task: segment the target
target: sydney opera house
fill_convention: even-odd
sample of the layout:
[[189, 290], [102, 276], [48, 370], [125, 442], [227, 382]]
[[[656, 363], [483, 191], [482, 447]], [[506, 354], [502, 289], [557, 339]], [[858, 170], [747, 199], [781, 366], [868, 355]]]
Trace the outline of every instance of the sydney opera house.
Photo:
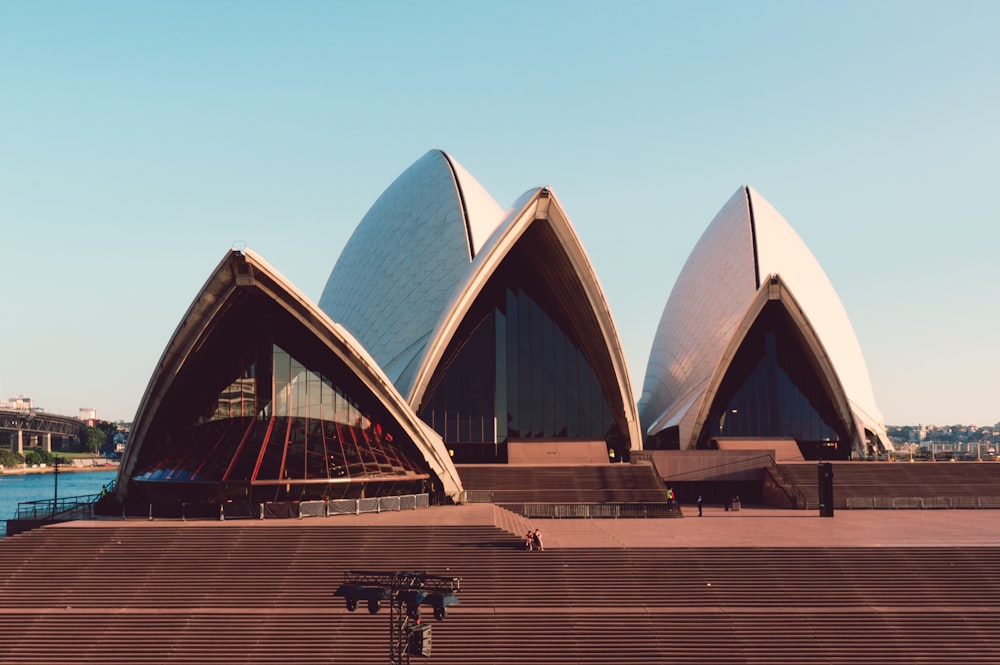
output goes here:
[[159, 358], [139, 406], [113, 492], [44, 520], [27, 510], [0, 542], [0, 662], [7, 664], [409, 663], [432, 655], [435, 663], [557, 665], [1000, 662], [1000, 539], [992, 511], [1000, 508], [1000, 465], [857, 461], [889, 447], [856, 336], [829, 280], [793, 229], [754, 189], [741, 186], [706, 228], [674, 284], [645, 284], [637, 294], [659, 318], [640, 394], [634, 394], [612, 310], [563, 206], [549, 188], [533, 188], [505, 209], [449, 155], [433, 149], [397, 177], [359, 222], [314, 302], [251, 249], [228, 250], [208, 275]]
[[[251, 250], [229, 250], [210, 275], [163, 351], [138, 409], [116, 489], [119, 501], [287, 501], [385, 496], [422, 492], [457, 501], [464, 489], [459, 467], [470, 465], [604, 464], [627, 459], [638, 450], [711, 450], [738, 442], [793, 441], [805, 459], [847, 459], [889, 446], [858, 342], [834, 289], [811, 253], [780, 214], [752, 188], [742, 186], [708, 226], [672, 289], [657, 330], [640, 399], [635, 400], [620, 339], [598, 279], [562, 204], [549, 188], [531, 188], [507, 209], [500, 205], [449, 154], [433, 149], [404, 171], [371, 206], [338, 258], [317, 304]], [[654, 294], [669, 285], [648, 285]]]

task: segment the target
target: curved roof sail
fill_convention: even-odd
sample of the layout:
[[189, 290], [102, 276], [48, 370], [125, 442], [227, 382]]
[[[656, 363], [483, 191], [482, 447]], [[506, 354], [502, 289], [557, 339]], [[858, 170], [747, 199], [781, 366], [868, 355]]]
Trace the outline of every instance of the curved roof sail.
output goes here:
[[641, 437], [623, 350], [607, 303], [591, 264], [563, 208], [553, 193], [546, 188], [536, 188], [523, 195], [476, 256], [442, 313], [427, 344], [427, 351], [415, 374], [408, 400], [415, 410], [420, 411], [432, 379], [460, 327], [476, 301], [491, 280], [516, 251], [520, 260], [538, 270], [552, 300], [560, 303], [564, 317], [594, 369], [603, 392], [611, 403], [612, 415], [621, 433], [628, 438], [630, 447], [641, 448]]
[[452, 343], [462, 344], [456, 337], [476, 299], [501, 267], [524, 260], [543, 275], [543, 299], [556, 302], [557, 318], [569, 328], [567, 333], [593, 368], [622, 437], [633, 447], [641, 447], [638, 420], [621, 346], [608, 307], [590, 263], [563, 209], [547, 189], [529, 190], [506, 215], [489, 194], [448, 154], [433, 149], [410, 167], [387, 188], [361, 221], [334, 267], [320, 300], [320, 307], [353, 334], [365, 346], [418, 414], [426, 397]]
[[403, 394], [409, 393], [414, 372], [441, 312], [484, 242], [504, 217], [504, 211], [465, 169], [443, 151], [431, 150], [402, 173], [383, 193], [364, 216], [336, 262], [319, 301], [320, 308], [349, 330], [365, 347]]
[[646, 435], [655, 435], [672, 426], [678, 428], [681, 449], [693, 446], [700, 436], [714, 393], [742, 337], [753, 322], [754, 303], [766, 302], [773, 279], [780, 283], [782, 296], [771, 299], [796, 304], [787, 308], [814, 358], [823, 359], [816, 367], [829, 369], [826, 385], [837, 386], [835, 402], [849, 405], [856, 432], [854, 448], [863, 450], [865, 437], [875, 438], [884, 447], [891, 448], [873, 393], [858, 341], [841, 302], [818, 262], [784, 218], [751, 187], [741, 187], [716, 215], [688, 257], [664, 308], [652, 347], [638, 410]]
[[800, 303], [812, 326], [817, 332], [833, 363], [840, 381], [858, 413], [863, 414], [866, 428], [885, 431], [881, 414], [876, 404], [873, 389], [860, 345], [846, 311], [831, 282], [807, 246], [772, 205], [750, 186], [745, 189], [753, 203], [753, 216], [758, 242], [758, 272], [762, 275], [779, 274]]
[[140, 404], [126, 453], [119, 471], [119, 499], [140, 488], [150, 494], [199, 487], [213, 499], [279, 495], [291, 499], [394, 493], [394, 488], [433, 486], [453, 497], [461, 491], [461, 482], [440, 438], [416, 416], [372, 358], [350, 333], [332, 320], [254, 252], [233, 250], [226, 254], [191, 305], [163, 353]]

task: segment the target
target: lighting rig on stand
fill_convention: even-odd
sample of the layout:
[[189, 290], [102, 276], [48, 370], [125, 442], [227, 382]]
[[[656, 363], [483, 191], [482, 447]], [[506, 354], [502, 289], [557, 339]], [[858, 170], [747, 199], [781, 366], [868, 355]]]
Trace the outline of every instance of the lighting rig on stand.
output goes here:
[[389, 644], [390, 656], [390, 665], [409, 665], [410, 654], [429, 658], [431, 651], [431, 625], [421, 623], [421, 606], [432, 607], [434, 619], [443, 620], [447, 615], [447, 607], [459, 603], [456, 593], [461, 590], [461, 578], [431, 575], [419, 571], [401, 572], [347, 571], [344, 575], [344, 582], [333, 595], [345, 598], [347, 611], [354, 611], [363, 600], [370, 614], [378, 613], [384, 600], [389, 602], [390, 636]]

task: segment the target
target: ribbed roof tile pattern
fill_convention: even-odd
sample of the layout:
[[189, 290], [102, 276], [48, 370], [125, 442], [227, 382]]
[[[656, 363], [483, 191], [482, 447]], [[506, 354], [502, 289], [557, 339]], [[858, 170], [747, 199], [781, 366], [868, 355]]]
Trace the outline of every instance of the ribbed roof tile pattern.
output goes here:
[[683, 268], [663, 310], [650, 355], [638, 412], [645, 432], [651, 435], [668, 426], [680, 424], [682, 449], [696, 432], [690, 432], [709, 383], [758, 291], [769, 275], [778, 274], [798, 301], [829, 356], [857, 418], [887, 443], [883, 422], [875, 403], [868, 374], [857, 339], [846, 313], [827, 276], [799, 236], [773, 206], [750, 187], [740, 188], [720, 210], [696, 245]]
[[408, 391], [429, 336], [456, 286], [466, 274], [477, 243], [481, 244], [504, 216], [501, 208], [470, 175], [439, 150], [431, 150], [405, 171], [383, 193], [361, 221], [333, 269], [321, 297], [319, 306], [333, 319], [346, 327], [367, 349], [404, 396]]
[[497, 228], [500, 222], [505, 217], [505, 212], [492, 197], [464, 167], [449, 155], [443, 153], [449, 163], [459, 187], [464, 205], [467, 225], [472, 247], [473, 256], [477, 255], [488, 238]]
[[807, 246], [775, 208], [752, 188], [748, 188], [752, 197], [755, 224], [758, 241], [758, 260], [762, 279], [770, 274], [780, 274], [808, 316], [814, 329], [818, 331], [823, 344], [833, 361], [849, 399], [871, 417], [881, 420], [860, 345], [845, 309], [832, 284]]
[[703, 389], [756, 292], [753, 239], [746, 198], [741, 188], [725, 204], [702, 235], [679, 274], [663, 311], [648, 362], [642, 396], [639, 403], [639, 413], [644, 431], [654, 425], [658, 430], [669, 420], [673, 425], [679, 406], [685, 411], [696, 403], [689, 394], [699, 386]]

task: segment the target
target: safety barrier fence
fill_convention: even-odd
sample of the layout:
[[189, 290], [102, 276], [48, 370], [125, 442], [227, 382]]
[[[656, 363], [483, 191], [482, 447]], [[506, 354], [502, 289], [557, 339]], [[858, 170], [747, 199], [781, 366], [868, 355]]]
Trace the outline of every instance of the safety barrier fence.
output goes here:
[[244, 519], [280, 519], [314, 517], [328, 517], [338, 515], [355, 515], [363, 513], [392, 512], [430, 507], [430, 496], [425, 493], [421, 494], [357, 499], [345, 499], [324, 501], [280, 502], [251, 503], [247, 502], [228, 502], [219, 505], [219, 520]]
[[629, 518], [667, 518], [684, 517], [679, 504], [657, 503], [601, 504], [513, 504], [505, 503], [500, 506], [528, 518], [549, 518], [556, 519], [591, 518], [606, 519]]
[[990, 496], [972, 497], [968, 496], [908, 497], [895, 497], [878, 496], [874, 497], [846, 497], [846, 509], [1000, 509], [1000, 496]]
[[460, 500], [465, 503], [495, 503], [508, 510], [528, 518], [603, 518], [601, 519], [683, 517], [680, 504], [632, 502], [626, 503], [525, 503], [494, 500], [494, 492], [490, 490], [464, 490]]
[[493, 490], [463, 490], [460, 501], [462, 503], [493, 503]]

